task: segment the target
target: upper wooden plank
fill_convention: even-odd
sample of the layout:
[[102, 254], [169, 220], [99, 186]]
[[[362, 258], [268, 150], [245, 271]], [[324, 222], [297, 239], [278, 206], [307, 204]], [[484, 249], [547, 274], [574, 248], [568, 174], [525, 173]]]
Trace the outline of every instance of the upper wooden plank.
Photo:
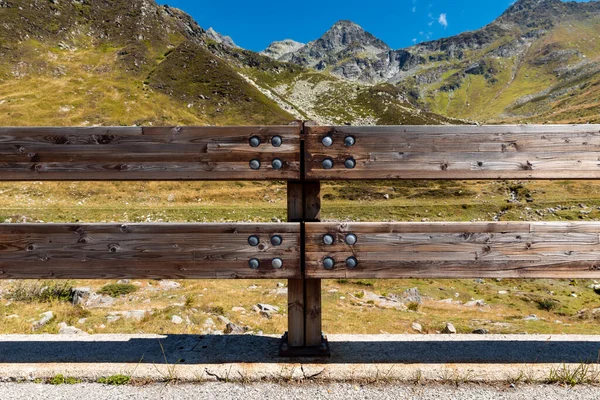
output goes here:
[[[518, 179], [600, 179], [600, 125], [528, 125], [512, 126], [500, 125], [496, 126], [394, 126], [360, 127], [343, 126], [333, 127], [306, 127], [305, 153], [306, 179]], [[333, 167], [327, 170], [323, 165], [323, 161], [328, 158], [333, 162]], [[344, 163], [351, 159], [355, 161], [355, 168], [348, 168]], [[352, 137], [355, 143], [351, 146], [344, 144], [346, 137]], [[322, 143], [325, 137], [331, 138], [332, 144], [328, 147]]]
[[[51, 279], [62, 278], [85, 279], [138, 278], [154, 279], [163, 278], [179, 278], [202, 279], [206, 278], [297, 279], [301, 277], [300, 260], [300, 223], [284, 223], [280, 224], [19, 224], [0, 224], [0, 279]], [[254, 258], [259, 261], [258, 268], [250, 268], [249, 261]], [[282, 265], [278, 268], [273, 267], [273, 259], [281, 259]], [[248, 240], [253, 234], [259, 241], [252, 246]], [[280, 243], [271, 241], [276, 235], [281, 239]]]
[[[294, 180], [300, 178], [300, 126], [259, 126], [255, 127], [39, 127], [0, 127], [0, 181], [36, 180]], [[256, 170], [250, 168], [250, 162], [255, 159], [260, 161], [260, 168]], [[260, 144], [257, 148], [250, 145], [250, 139], [255, 136], [259, 139]], [[281, 144], [278, 148], [272, 144], [272, 139], [277, 136], [281, 137]], [[281, 169], [275, 169], [272, 162], [276, 159], [281, 160]]]

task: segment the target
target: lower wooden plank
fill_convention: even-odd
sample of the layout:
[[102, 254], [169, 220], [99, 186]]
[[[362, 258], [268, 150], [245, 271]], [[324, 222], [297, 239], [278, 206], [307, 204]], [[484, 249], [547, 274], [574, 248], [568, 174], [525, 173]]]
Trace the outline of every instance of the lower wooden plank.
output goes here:
[[[193, 279], [206, 278], [229, 279], [235, 278], [300, 279], [300, 224], [296, 223], [278, 224], [0, 224], [0, 279], [53, 279], [62, 278], [85, 279], [132, 278], [186, 278]], [[259, 268], [250, 268], [249, 262], [252, 258], [259, 261]], [[259, 239], [255, 246], [249, 244], [248, 239], [252, 234]], [[281, 268], [275, 268], [272, 264], [275, 259], [281, 259]], [[271, 241], [275, 235], [282, 240], [277, 246]]]
[[[306, 278], [471, 278], [486, 277], [517, 278], [600, 278], [600, 224], [596, 222], [566, 223], [555, 222], [523, 223], [486, 222], [479, 223], [306, 223]], [[356, 236], [356, 243], [348, 244], [345, 239], [351, 234]], [[324, 244], [324, 235], [330, 235], [334, 244]], [[326, 268], [328, 257], [333, 261], [333, 267]], [[348, 260], [357, 262], [355, 267], [348, 266]]]

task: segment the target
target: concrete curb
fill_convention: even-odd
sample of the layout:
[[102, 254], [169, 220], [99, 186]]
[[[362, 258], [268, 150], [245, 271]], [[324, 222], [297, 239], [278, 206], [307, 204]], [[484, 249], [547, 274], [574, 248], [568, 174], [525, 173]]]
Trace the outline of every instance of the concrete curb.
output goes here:
[[45, 379], [61, 374], [85, 381], [95, 381], [99, 378], [120, 374], [141, 380], [162, 381], [176, 380], [185, 382], [222, 381], [256, 382], [263, 381], [285, 382], [306, 380], [327, 381], [385, 382], [392, 381], [461, 383], [470, 382], [543, 382], [549, 378], [551, 371], [564, 368], [571, 370], [578, 368], [582, 362], [591, 363], [590, 372], [596, 372], [600, 336], [566, 335], [329, 335], [332, 357], [327, 359], [309, 359], [295, 360], [279, 358], [277, 352], [278, 336], [120, 335], [45, 335], [0, 335], [0, 379], [7, 381]]

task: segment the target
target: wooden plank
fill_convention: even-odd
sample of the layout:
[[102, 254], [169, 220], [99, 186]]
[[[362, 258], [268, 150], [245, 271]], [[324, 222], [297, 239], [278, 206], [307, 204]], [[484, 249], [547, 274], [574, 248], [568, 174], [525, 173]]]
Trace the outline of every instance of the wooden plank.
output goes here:
[[[600, 222], [563, 223], [559, 222], [527, 223], [485, 222], [480, 223], [311, 223], [306, 225], [306, 277], [313, 278], [467, 278], [489, 277], [512, 278], [600, 278]], [[324, 260], [328, 256], [335, 260], [334, 268], [329, 270], [324, 268]], [[345, 260], [353, 256], [359, 263], [355, 268], [348, 268]], [[348, 234], [356, 234], [357, 240], [353, 246], [344, 242]], [[330, 234], [334, 239], [332, 246], [323, 243], [324, 234]]]
[[[217, 278], [258, 278], [271, 279], [300, 278], [300, 225], [296, 223], [278, 224], [17, 224], [0, 224], [0, 279], [57, 278], [87, 279], [130, 278], [188, 278], [192, 279]], [[252, 234], [259, 237], [258, 246], [251, 246], [247, 240]], [[261, 262], [257, 269], [249, 268], [250, 258], [257, 258]], [[284, 264], [280, 269], [273, 268], [271, 261], [279, 257]], [[279, 235], [283, 240], [277, 247], [271, 243], [272, 235]]]
[[[306, 127], [305, 150], [306, 179], [600, 179], [600, 125], [522, 125], [518, 126], [448, 126]], [[322, 162], [329, 157], [333, 162], [333, 168], [325, 169]], [[352, 157], [357, 166], [350, 169], [343, 164]], [[323, 137], [330, 137], [333, 143], [329, 148], [322, 143]], [[355, 145], [347, 146], [344, 142], [347, 137], [354, 137]]]
[[[300, 179], [300, 126], [259, 126], [254, 127], [96, 127], [92, 128], [56, 127], [6, 127], [0, 128], [0, 181], [31, 180], [268, 180]], [[271, 139], [279, 135], [283, 141], [280, 147], [271, 145]], [[250, 162], [254, 158], [262, 163], [258, 170], [250, 169]], [[257, 136], [261, 144], [257, 147], [250, 146], [250, 138]], [[281, 169], [275, 169], [271, 163], [277, 158], [283, 163]]]

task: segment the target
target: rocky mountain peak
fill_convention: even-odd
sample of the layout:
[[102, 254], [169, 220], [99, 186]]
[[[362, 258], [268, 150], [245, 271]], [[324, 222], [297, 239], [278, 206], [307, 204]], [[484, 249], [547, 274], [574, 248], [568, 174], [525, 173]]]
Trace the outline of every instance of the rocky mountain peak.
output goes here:
[[324, 35], [313, 43], [317, 46], [328, 51], [342, 51], [350, 46], [357, 47], [362, 47], [369, 50], [370, 53], [379, 53], [390, 49], [388, 45], [370, 33], [365, 31], [360, 25], [348, 20], [340, 20], [333, 25]]
[[259, 53], [266, 56], [275, 59], [279, 59], [286, 54], [294, 52], [306, 45], [305, 44], [290, 39], [286, 39], [281, 41], [276, 41], [272, 43], [264, 50]]
[[232, 48], [240, 48], [233, 41], [231, 37], [223, 35], [217, 32], [211, 27], [204, 33], [208, 36], [208, 38], [216, 42]]
[[355, 57], [366, 58], [374, 58], [376, 55], [390, 50], [389, 46], [354, 22], [346, 20], [342, 20], [337, 22], [319, 38], [290, 53], [285, 54], [278, 59], [293, 62], [302, 65], [313, 67], [321, 70], [343, 59]]

